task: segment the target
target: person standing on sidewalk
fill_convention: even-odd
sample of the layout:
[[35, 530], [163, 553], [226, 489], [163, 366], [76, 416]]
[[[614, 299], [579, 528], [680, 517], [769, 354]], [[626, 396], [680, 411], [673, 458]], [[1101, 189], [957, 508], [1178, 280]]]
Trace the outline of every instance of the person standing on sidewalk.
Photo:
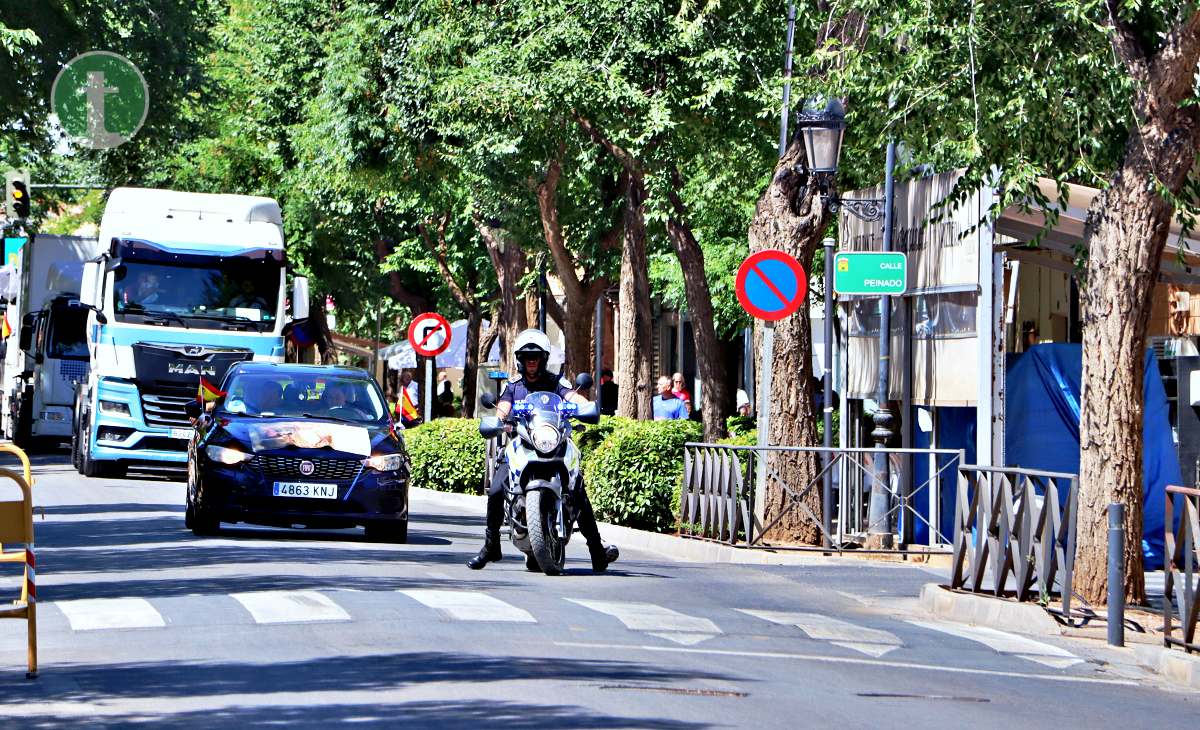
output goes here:
[[657, 385], [659, 393], [652, 400], [652, 408], [654, 420], [687, 420], [688, 412], [683, 400], [677, 397], [672, 390], [672, 379], [662, 375], [658, 380]]
[[685, 408], [685, 418], [689, 415], [692, 409], [691, 396], [686, 387], [686, 382], [682, 373], [676, 372], [671, 379], [672, 392], [676, 398], [682, 401]]

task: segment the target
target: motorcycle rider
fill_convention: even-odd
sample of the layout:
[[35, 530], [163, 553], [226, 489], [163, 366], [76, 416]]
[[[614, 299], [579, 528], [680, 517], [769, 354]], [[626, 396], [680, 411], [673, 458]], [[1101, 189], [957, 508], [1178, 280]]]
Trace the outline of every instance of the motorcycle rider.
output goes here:
[[[531, 392], [554, 392], [565, 400], [586, 405], [589, 401], [574, 390], [572, 384], [564, 378], [557, 378], [546, 370], [550, 351], [550, 341], [546, 334], [536, 329], [527, 329], [519, 334], [515, 342], [515, 357], [520, 373], [509, 380], [496, 405], [497, 416], [503, 421], [507, 419], [515, 402], [520, 402]], [[504, 486], [508, 480], [509, 466], [502, 454], [488, 492], [487, 521], [484, 547], [467, 564], [470, 569], [480, 570], [490, 562], [502, 560], [499, 530], [503, 522], [505, 505]], [[585, 489], [581, 486], [571, 495], [578, 505], [577, 521], [580, 533], [586, 538], [594, 572], [603, 572], [609, 564], [617, 560], [620, 551], [614, 546], [605, 546], [601, 541], [593, 510]]]

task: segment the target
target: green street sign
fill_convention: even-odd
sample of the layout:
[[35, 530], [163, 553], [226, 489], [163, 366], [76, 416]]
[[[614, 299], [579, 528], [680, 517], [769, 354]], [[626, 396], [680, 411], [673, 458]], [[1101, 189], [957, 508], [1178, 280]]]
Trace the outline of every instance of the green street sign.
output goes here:
[[147, 117], [149, 106], [149, 93], [147, 84], [139, 69], [123, 56], [107, 51], [91, 51], [72, 58], [60, 71], [51, 88], [51, 108], [58, 117], [58, 123], [77, 144], [90, 149], [110, 149], [130, 140], [141, 127]]
[[839, 294], [854, 295], [902, 295], [907, 289], [907, 258], [904, 252], [843, 252], [835, 254], [834, 265], [834, 291]]

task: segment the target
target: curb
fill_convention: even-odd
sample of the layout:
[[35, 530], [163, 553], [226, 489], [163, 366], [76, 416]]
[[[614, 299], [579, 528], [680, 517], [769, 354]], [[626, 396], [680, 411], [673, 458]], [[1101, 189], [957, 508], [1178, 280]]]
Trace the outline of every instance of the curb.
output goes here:
[[1148, 645], [1133, 646], [1135, 659], [1139, 665], [1157, 673], [1166, 681], [1194, 689], [1200, 689], [1200, 657], [1162, 646]]
[[[719, 564], [792, 566], [801, 565], [854, 565], [876, 567], [900, 567], [922, 569], [928, 566], [923, 563], [894, 563], [878, 561], [866, 561], [857, 557], [833, 557], [816, 553], [776, 552], [765, 549], [750, 550], [697, 539], [689, 539], [600, 522], [599, 526], [603, 537], [616, 543], [621, 547], [654, 553], [677, 562]], [[412, 495], [427, 503], [476, 515], [485, 515], [487, 499], [483, 496], [439, 491], [410, 486]]]
[[922, 587], [919, 603], [922, 609], [939, 618], [957, 622], [1028, 634], [1048, 636], [1058, 636], [1063, 633], [1057, 621], [1041, 607], [1035, 604], [1013, 602], [993, 597], [957, 592], [936, 583], [929, 583]]

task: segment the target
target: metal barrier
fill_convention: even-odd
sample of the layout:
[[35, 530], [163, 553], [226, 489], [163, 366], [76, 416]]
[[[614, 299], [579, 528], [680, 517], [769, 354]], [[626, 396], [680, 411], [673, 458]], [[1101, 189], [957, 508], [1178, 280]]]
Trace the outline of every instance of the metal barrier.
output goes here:
[[[1005, 593], [1011, 579], [1013, 592], [1018, 601], [1046, 599], [1057, 590], [1061, 597], [1063, 616], [1070, 616], [1075, 549], [1078, 478], [1073, 474], [1010, 468], [963, 465], [959, 469], [952, 565], [951, 587], [1000, 596]], [[1064, 507], [1062, 491], [1066, 488]], [[993, 584], [986, 585], [989, 575]]]
[[[963, 461], [963, 451], [940, 449], [897, 449], [758, 446], [738, 446], [688, 442], [684, 448], [684, 469], [678, 524], [681, 535], [755, 547], [790, 547], [764, 544], [764, 536], [790, 512], [799, 511], [822, 532], [829, 549], [838, 551], [862, 543], [872, 526], [869, 521], [869, 494], [877, 478], [870, 462], [881, 454], [895, 463], [892, 474], [898, 474], [903, 463], [921, 455], [928, 458], [928, 470], [910, 491], [899, 487], [900, 479], [883, 486], [890, 502], [883, 518], [901, 517], [902, 527], [899, 543], [905, 548], [911, 546], [912, 527], [921, 522], [928, 528], [927, 547], [948, 549], [952, 538], [940, 529], [941, 477]], [[825, 457], [815, 474], [805, 485], [791, 485], [780, 476], [779, 461], [789, 456], [801, 458], [805, 455]], [[788, 507], [777, 514], [765, 514], [765, 495], [756, 495], [755, 484], [758, 470], [766, 467], [768, 487], [773, 483], [788, 496]], [[826, 472], [837, 475], [838, 489], [820, 497], [831, 506], [819, 518], [805, 503], [805, 498], [816, 490], [821, 490]], [[928, 515], [924, 514], [914, 506], [923, 492], [927, 497]]]
[[[32, 513], [32, 477], [29, 459], [20, 448], [8, 444], [0, 444], [0, 453], [12, 453], [22, 461], [23, 473], [19, 474], [6, 468], [0, 468], [0, 478], [10, 479], [20, 488], [22, 499], [0, 501], [0, 562], [13, 562], [23, 564], [24, 570], [20, 598], [6, 605], [0, 603], [0, 618], [26, 619], [27, 625], [27, 678], [35, 678], [38, 671], [36, 613], [36, 567]], [[19, 544], [23, 547], [18, 550], [3, 550], [5, 544]]]
[[[1163, 625], [1164, 645], [1181, 647], [1189, 652], [1200, 650], [1195, 638], [1200, 603], [1197, 599], [1197, 582], [1196, 575], [1200, 534], [1200, 490], [1169, 485], [1166, 490], [1164, 567], [1165, 579], [1163, 610]], [[1174, 495], [1179, 495], [1182, 508], [1178, 528], [1172, 530], [1175, 514]], [[1174, 637], [1174, 615], [1178, 611], [1183, 638]]]

